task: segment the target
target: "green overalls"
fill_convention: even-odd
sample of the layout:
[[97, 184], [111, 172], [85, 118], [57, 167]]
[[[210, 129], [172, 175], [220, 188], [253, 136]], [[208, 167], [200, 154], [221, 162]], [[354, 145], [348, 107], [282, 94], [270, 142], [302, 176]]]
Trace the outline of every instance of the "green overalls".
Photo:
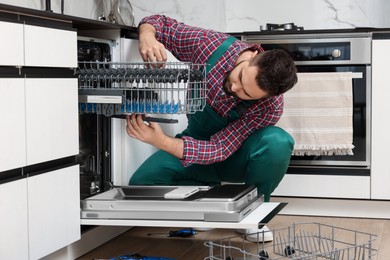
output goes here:
[[[253, 132], [236, 152], [224, 161], [208, 165], [193, 164], [188, 167], [183, 167], [179, 159], [164, 151], [158, 151], [152, 155], [139, 167], [130, 180], [129, 185], [202, 185], [209, 186], [218, 185], [222, 182], [245, 183], [257, 186], [259, 194], [264, 194], [265, 201], [269, 201], [271, 194], [282, 179], [288, 167], [294, 144], [293, 140], [289, 134], [280, 128], [273, 126], [269, 126]], [[211, 136], [224, 128], [232, 121], [237, 119], [240, 113], [233, 109], [229, 119], [220, 117], [210, 106], [206, 105], [205, 109], [196, 113], [189, 118], [188, 126], [178, 137], [185, 135], [200, 140], [208, 140]], [[209, 70], [235, 39], [228, 38], [213, 54], [211, 58], [208, 60]]]

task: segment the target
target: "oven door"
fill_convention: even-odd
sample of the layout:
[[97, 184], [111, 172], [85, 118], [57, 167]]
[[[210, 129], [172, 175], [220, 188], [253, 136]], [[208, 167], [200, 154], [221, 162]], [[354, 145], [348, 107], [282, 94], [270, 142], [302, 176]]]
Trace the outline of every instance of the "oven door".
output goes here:
[[[351, 174], [348, 169], [353, 168], [358, 169], [359, 173], [354, 170], [351, 173], [369, 175], [370, 163], [370, 133], [371, 67], [371, 39], [369, 34], [311, 35], [293, 35], [247, 36], [246, 41], [261, 44], [264, 50], [282, 49], [288, 52], [294, 60], [299, 72], [310, 73], [349, 72], [353, 73], [352, 85], [353, 91], [353, 143], [354, 147], [352, 155], [300, 156], [292, 156], [290, 165], [289, 174], [297, 167], [315, 167], [322, 168], [327, 172], [334, 171], [329, 174], [340, 174], [340, 173]], [[340, 172], [336, 169], [342, 169]]]
[[284, 178], [274, 192], [272, 196], [280, 196], [334, 198], [361, 199], [370, 199], [370, 176], [371, 142], [370, 138], [371, 112], [371, 87], [370, 83], [371, 73], [371, 66], [367, 65], [362, 65], [312, 66], [299, 65], [297, 69], [301, 72], [313, 72], [317, 73], [333, 71], [340, 72], [353, 72], [353, 78], [353, 145], [355, 146], [353, 150], [353, 155], [309, 156], [292, 156], [289, 167]]
[[290, 165], [285, 176], [282, 181], [273, 193], [273, 196], [339, 198], [366, 199], [370, 198], [370, 182], [371, 142], [370, 138], [371, 124], [371, 37], [370, 33], [346, 33], [287, 34], [258, 35], [246, 34], [242, 39], [247, 42], [261, 44], [264, 50], [283, 49], [290, 53], [294, 60], [299, 72], [311, 73], [348, 72], [353, 72], [353, 139], [352, 144], [356, 147], [352, 148], [353, 155], [311, 156], [292, 156]]
[[361, 168], [365, 173], [370, 167], [370, 88], [371, 67], [367, 65], [356, 65], [352, 66], [348, 65], [330, 66], [305, 66], [297, 66], [299, 72], [353, 72], [353, 85], [352, 83], [353, 91], [353, 143], [354, 147], [353, 151], [353, 155], [332, 155], [310, 156], [292, 156], [290, 166], [309, 166], [342, 167], [345, 171], [345, 167], [356, 167]]

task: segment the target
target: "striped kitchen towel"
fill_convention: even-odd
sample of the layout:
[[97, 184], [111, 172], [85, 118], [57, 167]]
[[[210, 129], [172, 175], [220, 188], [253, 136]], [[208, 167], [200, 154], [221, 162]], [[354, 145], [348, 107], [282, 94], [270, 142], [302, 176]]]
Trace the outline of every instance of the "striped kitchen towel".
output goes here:
[[333, 73], [298, 73], [298, 84], [284, 94], [284, 114], [276, 125], [287, 131], [295, 140], [293, 155], [303, 156], [304, 155], [352, 155], [353, 143], [353, 120], [352, 116], [353, 110], [352, 77], [352, 73], [348, 72], [344, 73], [331, 72]]

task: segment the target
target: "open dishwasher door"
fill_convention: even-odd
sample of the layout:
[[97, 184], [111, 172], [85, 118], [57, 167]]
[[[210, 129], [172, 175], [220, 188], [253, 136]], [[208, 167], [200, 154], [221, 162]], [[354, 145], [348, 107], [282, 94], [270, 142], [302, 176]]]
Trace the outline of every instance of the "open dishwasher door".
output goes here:
[[225, 228], [257, 228], [264, 225], [286, 205], [282, 203], [263, 203], [263, 196], [257, 195], [257, 187], [250, 185], [239, 185], [228, 184], [214, 187], [198, 186], [133, 186], [115, 187], [108, 191], [81, 201], [81, 223], [93, 225], [113, 225], [146, 226], [202, 227]]

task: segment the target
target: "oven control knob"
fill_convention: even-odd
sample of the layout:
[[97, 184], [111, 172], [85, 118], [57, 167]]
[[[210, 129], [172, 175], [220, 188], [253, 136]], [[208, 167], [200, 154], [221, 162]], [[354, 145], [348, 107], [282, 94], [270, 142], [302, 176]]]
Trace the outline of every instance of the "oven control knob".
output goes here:
[[284, 24], [283, 27], [285, 30], [292, 30], [293, 29], [292, 24]]
[[331, 54], [333, 58], [334, 57], [335, 58], [339, 58], [341, 55], [341, 50], [339, 49], [334, 49]]

